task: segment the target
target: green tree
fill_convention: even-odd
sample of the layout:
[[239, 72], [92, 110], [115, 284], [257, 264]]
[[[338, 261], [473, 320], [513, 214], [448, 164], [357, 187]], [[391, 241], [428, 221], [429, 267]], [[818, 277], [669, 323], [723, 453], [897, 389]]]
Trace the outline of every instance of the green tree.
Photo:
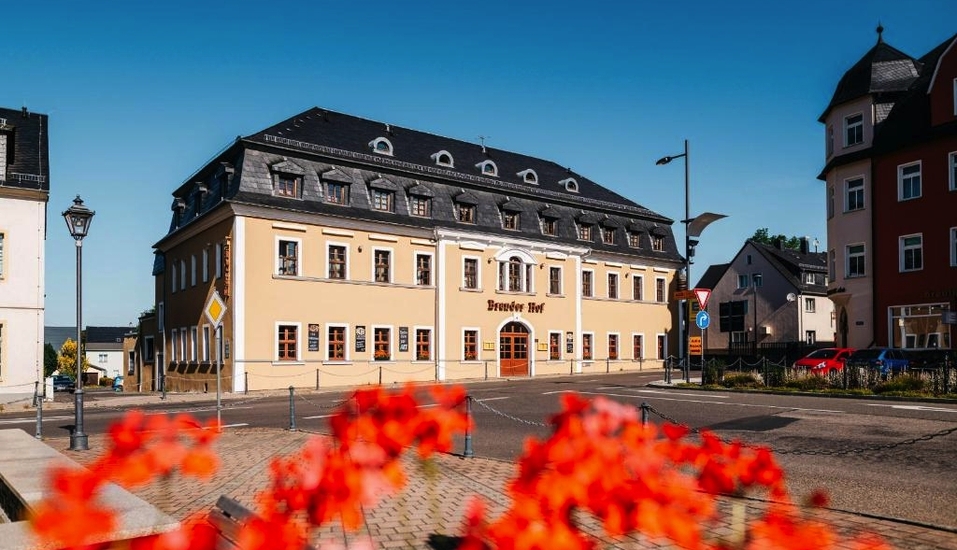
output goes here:
[[44, 347], [44, 377], [50, 377], [54, 371], [58, 369], [58, 354], [55, 348], [50, 343], [46, 343]]
[[800, 248], [800, 237], [796, 236], [788, 237], [782, 234], [770, 236], [768, 228], [759, 228], [749, 240], [771, 246], [775, 246], [776, 241], [780, 239], [784, 248], [799, 250]]
[[[71, 339], [67, 339], [62, 346], [58, 358], [58, 366], [60, 373], [74, 377], [76, 380], [77, 368], [76, 370], [77, 360], [77, 347], [76, 342]], [[84, 372], [88, 368], [89, 364], [85, 357], [81, 356], [82, 362], [82, 368]]]

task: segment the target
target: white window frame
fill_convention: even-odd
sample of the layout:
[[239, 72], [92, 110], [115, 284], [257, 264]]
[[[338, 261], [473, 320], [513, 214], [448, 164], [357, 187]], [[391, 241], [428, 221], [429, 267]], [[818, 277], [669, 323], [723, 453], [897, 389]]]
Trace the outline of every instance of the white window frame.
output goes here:
[[[472, 292], [482, 292], [482, 287], [481, 267], [482, 263], [481, 258], [476, 256], [462, 256], [461, 269], [461, 290]], [[474, 260], [476, 267], [476, 286], [473, 288], [468, 287], [466, 283], [466, 260]]]
[[[413, 268], [412, 279], [416, 286], [432, 287], [435, 286], [435, 263], [434, 254], [430, 252], [420, 251], [415, 251], [413, 254]], [[420, 284], [418, 274], [419, 274], [418, 267], [419, 256], [429, 257], [429, 279], [427, 284]]]
[[178, 349], [178, 332], [175, 328], [170, 330], [170, 340], [171, 356], [170, 358], [171, 362], [177, 362]]
[[[564, 275], [562, 266], [558, 265], [548, 265], [547, 275], [548, 277], [547, 288], [548, 292], [547, 296], [564, 296]], [[553, 269], [558, 271], [558, 293], [552, 293], [551, 282], [551, 274]]]
[[[656, 302], [661, 303], [667, 303], [667, 285], [665, 277], [656, 277], [655, 285], [655, 289], [656, 297], [655, 295]], [[661, 297], [658, 296], [659, 292], [659, 287], [661, 290]]]
[[[349, 244], [344, 242], [327, 241], [325, 247], [324, 261], [325, 265], [325, 277], [331, 280], [341, 280], [346, 281], [351, 280], [350, 265], [350, 260], [351, 252]], [[331, 265], [329, 261], [330, 249], [334, 246], [342, 247], [345, 249], [344, 256], [344, 268], [345, 272], [343, 279], [333, 279], [329, 277], [331, 270]], [[374, 266], [374, 258], [372, 261]]]
[[[454, 168], [454, 157], [446, 150], [441, 150], [436, 153], [432, 154], [431, 157], [435, 162], [437, 166], [442, 166], [452, 168]], [[447, 157], [447, 161], [443, 161], [443, 157]]]
[[[643, 360], [645, 356], [646, 352], [646, 348], [644, 338], [644, 334], [642, 333], [633, 332], [631, 334], [630, 349], [633, 360]], [[641, 351], [640, 356], [634, 358], [634, 342], [636, 337], [640, 339], [640, 347]]]
[[[865, 209], [865, 180], [863, 176], [857, 176], [844, 180], [844, 212], [846, 213]], [[854, 209], [851, 205], [851, 195], [860, 195], [859, 206]], [[857, 185], [858, 181], [860, 185]]]
[[207, 248], [204, 248], [202, 252], [202, 282], [206, 284], [209, 280], [209, 271], [208, 266], [209, 256], [209, 252]]
[[[594, 361], [596, 354], [595, 345], [596, 347], [595, 333], [592, 331], [582, 331], [579, 343], [580, 356], [583, 361]], [[585, 347], [584, 344], [586, 339], [590, 340], [591, 346], [590, 344], [591, 356], [588, 358], [585, 357], [584, 352]]]
[[223, 276], [223, 243], [217, 243], [215, 247], [215, 254], [214, 258], [215, 262], [215, 278], [218, 279]]
[[804, 297], [804, 313], [816, 313], [816, 302], [814, 297]]
[[[582, 290], [582, 298], [595, 298], [595, 276], [594, 278], [595, 271], [592, 269], [582, 269], [582, 277], [580, 282]], [[586, 277], [586, 273], [588, 277], [590, 282], [590, 289], [588, 294], [585, 294], [585, 287], [584, 282]]]
[[[898, 178], [898, 201], [906, 201], [920, 198], [922, 195], [922, 165], [921, 161], [918, 161], [900, 165], [897, 170]], [[905, 179], [904, 170], [917, 167], [917, 172], [906, 177], [907, 181], [912, 185], [916, 179], [917, 194], [909, 196], [905, 196]]]
[[397, 352], [395, 348], [395, 343], [397, 336], [395, 327], [392, 325], [383, 325], [371, 325], [368, 333], [367, 334], [367, 348], [370, 354], [370, 356], [374, 361], [375, 346], [376, 342], [375, 333], [377, 329], [388, 329], [389, 333], [388, 351], [389, 357], [389, 361], [395, 361]]
[[[846, 148], [862, 144], [864, 141], [864, 134], [863, 130], [864, 120], [863, 112], [850, 114], [844, 117], [844, 147]], [[852, 143], [848, 139], [852, 128], [857, 128], [860, 127], [860, 140]], [[860, 117], [860, 121], [855, 123], [849, 123], [849, 120], [855, 117]]]
[[[471, 326], [466, 326], [461, 329], [459, 342], [460, 348], [460, 356], [463, 362], [476, 362], [481, 361], [481, 356], [483, 349], [483, 345], [481, 337], [481, 330], [479, 327]], [[465, 339], [464, 337], [467, 332], [476, 332], [476, 357], [473, 359], [466, 359]]]
[[[632, 283], [632, 297], [633, 301], [643, 301], [645, 293], [644, 290], [643, 275], [632, 275], [633, 280]], [[639, 291], [637, 296], [635, 295], [635, 291], [636, 287]]]
[[190, 362], [196, 362], [198, 357], [198, 326], [190, 326], [190, 344], [189, 348], [190, 354]]
[[[866, 248], [866, 243], [850, 243], [845, 246], [845, 279], [864, 277], [868, 276], [867, 275]], [[860, 273], [851, 273], [851, 258], [859, 258], [862, 260], [863, 268]], [[861, 252], [852, 254], [851, 249], [853, 247], [861, 247]]]
[[[616, 300], [620, 299], [621, 293], [621, 281], [622, 279], [619, 272], [614, 271], [610, 272], [606, 272], [606, 295], [609, 300]], [[614, 277], [615, 285], [615, 295], [611, 296], [611, 281]]]
[[181, 327], [179, 333], [180, 331], [180, 361], [185, 362], [187, 361], [187, 349], [188, 331], [186, 327]]
[[[900, 272], [906, 272], [919, 271], [923, 270], [924, 265], [923, 256], [923, 240], [922, 233], [899, 236], [899, 266]], [[906, 267], [906, 253], [915, 251], [919, 254], [920, 264], [909, 268]], [[905, 242], [909, 239], [919, 239], [919, 243], [909, 245]]]
[[[352, 344], [350, 340], [350, 325], [345, 323], [326, 323], [324, 329], [325, 341], [323, 357], [325, 362], [340, 363], [346, 363], [351, 361], [351, 355], [350, 355]], [[345, 338], [343, 359], [334, 359], [330, 357], [329, 350], [329, 333], [331, 328], [340, 328], [344, 329], [344, 334]], [[367, 350], [369, 340], [367, 335]]]
[[[284, 321], [277, 321], [274, 323], [273, 338], [274, 342], [273, 349], [274, 350], [273, 361], [275, 365], [303, 364], [302, 346], [303, 338], [302, 325], [300, 322]], [[296, 358], [293, 360], [281, 360], [279, 357], [279, 348], [278, 344], [279, 336], [278, 328], [285, 325], [296, 327]]]
[[[302, 242], [301, 238], [278, 235], [275, 238], [275, 251], [274, 255], [275, 261], [274, 273], [278, 276], [300, 276], [302, 271], [302, 261], [303, 255]], [[286, 273], [282, 271], [283, 267], [283, 263], [281, 259], [282, 253], [281, 247], [283, 242], [295, 243], [296, 247], [295, 266], [295, 273]]]
[[202, 333], [203, 344], [202, 349], [202, 361], [206, 363], [211, 362], [212, 355], [211, 352], [212, 348], [211, 341], [211, 325], [205, 324], [201, 327], [203, 328]]
[[[497, 289], [499, 292], [528, 294], [534, 292], [534, 275], [532, 271], [535, 264], [532, 263], [518, 254], [508, 254], [498, 259], [498, 282]], [[510, 284], [510, 275], [509, 270], [512, 264], [512, 258], [518, 258], [520, 267], [519, 280], [519, 288], [512, 288]]]
[[[434, 362], [436, 358], [435, 355], [435, 337], [434, 328], [431, 326], [413, 326], [411, 330], [409, 348], [412, 362]], [[429, 338], [429, 344], [428, 349], [429, 355], [429, 359], [418, 359], [418, 331], [424, 331], [428, 332]]]
[[657, 359], [660, 360], [666, 360], [668, 355], [668, 337], [666, 333], [657, 333], [655, 342]]
[[[621, 360], [623, 355], [622, 350], [622, 341], [620, 332], [607, 332], [606, 335], [606, 358], [610, 360]], [[610, 344], [613, 337], [615, 338], [616, 342], [617, 351], [616, 352], [616, 357], [612, 358], [611, 355]]]
[[[371, 264], [370, 281], [377, 284], [390, 284], [394, 282], [395, 252], [393, 248], [389, 247], [373, 247], [370, 257]], [[376, 279], [376, 255], [380, 252], [388, 252], [388, 267], [387, 280], [383, 282]]]
[[750, 279], [749, 275], [745, 274], [738, 274], [737, 289], [742, 289], [750, 287]]
[[[547, 342], [549, 347], [546, 351], [548, 355], [547, 356], [547, 361], [561, 361], [564, 356], [564, 335], [563, 331], [549, 330], [548, 333], [548, 338]], [[551, 353], [550, 345], [552, 336], [558, 334], [558, 358], [552, 358]]]
[[[387, 138], [383, 137], [379, 137], [368, 143], [373, 153], [383, 155], [389, 156], [393, 156], [394, 149], [392, 143]], [[383, 149], [379, 149], [379, 145], [383, 143], [387, 146]]]
[[197, 281], [197, 258], [195, 254], [192, 254], [190, 263], [191, 271], [190, 286], [195, 288]]
[[948, 187], [949, 191], [957, 191], [957, 152], [952, 152], [948, 154]]
[[[493, 161], [489, 160], [485, 160], [474, 165], [479, 169], [480, 174], [484, 176], [498, 177], [498, 170], [497, 166]], [[486, 170], [490, 166], [492, 170]]]

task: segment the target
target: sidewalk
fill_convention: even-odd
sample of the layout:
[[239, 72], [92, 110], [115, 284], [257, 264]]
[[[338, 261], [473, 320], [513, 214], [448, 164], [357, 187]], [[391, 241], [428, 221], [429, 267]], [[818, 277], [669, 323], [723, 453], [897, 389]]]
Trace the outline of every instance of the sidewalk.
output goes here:
[[[514, 472], [514, 464], [489, 459], [439, 455], [435, 460], [435, 468], [428, 472], [422, 471], [411, 452], [404, 466], [409, 482], [402, 492], [385, 499], [374, 508], [366, 511], [366, 525], [360, 533], [371, 535], [378, 548], [452, 548], [439, 542], [461, 532], [463, 513], [471, 495], [484, 498], [490, 517], [496, 517], [504, 511], [509, 501], [503, 487]], [[183, 520], [193, 514], [204, 514], [212, 508], [220, 495], [227, 495], [255, 510], [255, 495], [269, 483], [269, 463], [273, 457], [290, 454], [301, 447], [312, 434], [275, 429], [243, 428], [225, 430], [215, 445], [221, 459], [220, 471], [209, 482], [203, 482], [177, 477], [132, 492], [175, 518]], [[957, 534], [934, 528], [850, 513], [816, 510], [811, 513], [833, 524], [840, 536], [847, 537], [863, 532], [878, 533], [896, 549], [957, 549]], [[600, 541], [599, 548], [669, 548], [667, 544], [640, 536], [623, 540], [613, 540], [602, 537], [600, 526], [593, 521], [584, 521], [585, 529]], [[69, 437], [46, 439], [48, 445], [81, 463], [90, 463], [103, 451], [103, 436], [90, 435], [90, 452], [69, 452]], [[345, 535], [336, 525], [321, 529], [318, 540], [351, 541], [356, 539], [356, 534]], [[151, 396], [130, 395], [101, 401], [117, 407], [158, 400]], [[209, 394], [167, 394], [168, 402], [209, 400]], [[762, 506], [761, 502], [744, 500], [748, 513], [752, 514]], [[715, 534], [721, 536], [732, 532], [731, 524], [726, 523], [716, 529]], [[728, 498], [722, 506], [731, 506]], [[724, 509], [723, 517], [731, 517]]]

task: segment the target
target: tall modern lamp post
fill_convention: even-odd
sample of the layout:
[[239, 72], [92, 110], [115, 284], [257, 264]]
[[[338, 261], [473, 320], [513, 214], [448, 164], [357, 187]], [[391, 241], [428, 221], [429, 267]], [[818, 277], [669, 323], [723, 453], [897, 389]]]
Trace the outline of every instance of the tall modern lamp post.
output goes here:
[[[697, 238], [706, 227], [713, 222], [726, 217], [725, 215], [706, 212], [692, 218], [690, 212], [689, 145], [687, 138], [684, 142], [684, 152], [680, 154], [662, 157], [656, 161], [656, 165], [665, 165], [678, 158], [684, 158], [685, 176], [684, 180], [685, 200], [685, 217], [682, 221], [685, 225], [685, 274], [687, 289], [692, 289], [691, 271], [690, 271], [695, 248], [698, 243]], [[683, 300], [680, 305], [679, 326], [679, 337], [680, 341], [679, 354], [679, 361], [684, 365], [684, 376], [686, 383], [690, 378], [690, 355], [688, 351], [690, 330], [690, 320], [687, 300]]]
[[84, 206], [81, 197], [77, 195], [72, 206], [63, 213], [67, 225], [71, 235], [75, 239], [77, 264], [76, 271], [77, 299], [76, 311], [77, 348], [76, 353], [77, 382], [74, 394], [75, 400], [75, 426], [70, 438], [70, 450], [80, 451], [89, 449], [88, 438], [83, 429], [83, 375], [82, 368], [83, 360], [81, 355], [82, 319], [82, 240], [88, 233], [91, 222], [95, 212]]

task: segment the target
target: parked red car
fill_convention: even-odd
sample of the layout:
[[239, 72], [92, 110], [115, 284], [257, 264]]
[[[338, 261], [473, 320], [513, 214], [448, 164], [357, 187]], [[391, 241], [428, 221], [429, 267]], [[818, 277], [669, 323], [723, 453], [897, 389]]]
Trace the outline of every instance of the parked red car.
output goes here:
[[847, 359], [855, 350], [851, 348], [822, 348], [812, 352], [794, 363], [794, 367], [804, 367], [809, 369], [811, 374], [827, 374], [842, 370]]

